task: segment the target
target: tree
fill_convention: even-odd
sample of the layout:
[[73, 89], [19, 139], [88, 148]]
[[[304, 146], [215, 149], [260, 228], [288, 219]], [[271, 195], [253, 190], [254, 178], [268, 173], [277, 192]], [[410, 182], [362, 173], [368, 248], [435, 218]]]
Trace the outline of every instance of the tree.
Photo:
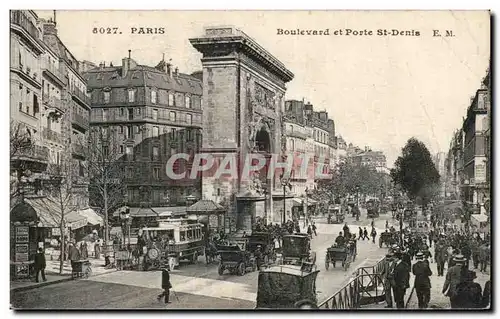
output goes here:
[[28, 154], [33, 151], [34, 145], [31, 133], [27, 128], [11, 119], [10, 124], [10, 156], [11, 168], [10, 191], [10, 199], [13, 201], [20, 196], [22, 191], [21, 180], [29, 170], [28, 169], [26, 161], [15, 161], [19, 157]]
[[369, 166], [357, 165], [349, 161], [345, 161], [338, 164], [334, 170], [331, 179], [318, 180], [318, 186], [316, 192], [319, 194], [327, 194], [328, 198], [339, 197], [344, 197], [348, 195], [357, 193], [369, 195], [378, 195], [382, 189], [386, 188], [384, 174], [377, 172], [375, 168]]
[[415, 200], [419, 197], [425, 206], [435, 195], [439, 184], [440, 176], [431, 157], [430, 153], [425, 144], [415, 138], [410, 138], [402, 150], [402, 155], [398, 157], [395, 163], [395, 167], [391, 171], [390, 175], [395, 184], [400, 185], [410, 199]]
[[88, 165], [90, 181], [89, 187], [90, 199], [91, 203], [96, 206], [101, 208], [101, 210], [104, 214], [105, 231], [104, 238], [107, 243], [109, 239], [109, 214], [123, 204], [126, 187], [123, 181], [123, 168], [120, 159], [122, 155], [119, 149], [119, 144], [116, 138], [116, 132], [113, 130], [110, 131], [106, 128], [99, 128], [97, 127], [90, 130], [88, 140]]
[[43, 190], [46, 196], [40, 201], [47, 211], [51, 213], [52, 217], [58, 221], [61, 237], [60, 249], [61, 253], [59, 272], [62, 274], [63, 270], [64, 258], [63, 258], [66, 247], [66, 240], [65, 235], [66, 225], [66, 221], [68, 214], [78, 209], [78, 195], [75, 191], [75, 187], [78, 182], [77, 170], [71, 159], [63, 159], [60, 164], [56, 164], [50, 165], [47, 171], [49, 178], [43, 185]]

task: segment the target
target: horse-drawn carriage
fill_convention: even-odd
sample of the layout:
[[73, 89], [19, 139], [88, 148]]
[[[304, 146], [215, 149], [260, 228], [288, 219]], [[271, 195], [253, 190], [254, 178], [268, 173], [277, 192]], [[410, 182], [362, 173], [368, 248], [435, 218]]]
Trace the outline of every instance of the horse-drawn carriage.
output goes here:
[[380, 208], [379, 201], [375, 199], [371, 199], [366, 202], [367, 208], [366, 206], [367, 212], [367, 218], [374, 218], [379, 217], [380, 213]]
[[330, 262], [335, 269], [337, 262], [341, 262], [341, 264], [345, 271], [349, 268], [351, 263], [355, 260], [357, 252], [356, 241], [349, 241], [346, 245], [340, 246], [333, 246], [328, 248], [326, 253], [325, 262], [325, 267], [328, 271]]
[[304, 309], [317, 307], [316, 280], [319, 270], [317, 270], [310, 264], [304, 264], [300, 266], [276, 266], [260, 271], [258, 281], [256, 309]]
[[310, 243], [310, 239], [309, 235], [305, 234], [296, 234], [292, 235], [286, 235], [282, 237], [282, 258], [281, 263], [287, 265], [300, 265], [304, 263], [304, 262], [308, 262], [314, 265], [316, 261], [316, 253], [311, 250]]
[[263, 263], [267, 265], [270, 263], [268, 262], [274, 263], [276, 260], [276, 254], [274, 246], [274, 240], [272, 234], [265, 232], [252, 232], [251, 236], [247, 237], [248, 239], [248, 249], [251, 253], [255, 253], [255, 252], [260, 245], [263, 258]]
[[345, 216], [345, 212], [341, 205], [339, 204], [335, 204], [337, 205], [330, 205], [328, 209], [328, 224], [340, 224], [344, 222]]
[[384, 244], [387, 247], [389, 247], [395, 244], [394, 233], [391, 232], [387, 230], [380, 234], [379, 239], [379, 247], [382, 248]]
[[218, 270], [219, 275], [223, 275], [225, 270], [227, 270], [232, 274], [236, 274], [242, 276], [246, 273], [249, 268], [253, 271], [255, 271], [257, 266], [255, 259], [251, 253], [247, 249], [247, 241], [242, 240], [237, 241], [239, 242], [228, 245], [222, 246], [218, 246], [220, 259]]

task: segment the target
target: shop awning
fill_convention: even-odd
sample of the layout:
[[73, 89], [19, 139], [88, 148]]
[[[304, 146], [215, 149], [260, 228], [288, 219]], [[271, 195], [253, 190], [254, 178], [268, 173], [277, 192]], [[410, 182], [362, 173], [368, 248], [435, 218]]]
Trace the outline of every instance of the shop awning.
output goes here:
[[158, 217], [167, 216], [186, 215], [186, 207], [184, 206], [175, 206], [173, 207], [156, 207], [150, 208], [155, 212], [156, 212]]
[[294, 207], [302, 207], [303, 205], [303, 200], [299, 198], [293, 198], [292, 202]]
[[78, 229], [83, 227], [87, 225], [87, 218], [83, 216], [78, 212], [80, 211], [72, 211], [65, 215], [66, 226], [72, 230]]
[[91, 208], [86, 208], [88, 209], [80, 210], [78, 212], [79, 214], [87, 219], [87, 223], [93, 225], [103, 225], [103, 218], [99, 215]]
[[31, 199], [25, 199], [25, 203], [32, 207], [37, 214], [38, 222], [37, 227], [43, 227], [54, 228], [59, 227], [61, 220], [61, 216], [60, 209], [55, 203], [51, 201], [46, 198], [35, 198]]
[[471, 216], [471, 220], [472, 219], [479, 223], [483, 223], [487, 222], [488, 218], [488, 216], [484, 214], [472, 214]]
[[150, 208], [140, 208], [140, 209], [136, 211], [132, 211], [132, 209], [130, 209], [130, 216], [135, 218], [146, 217], [158, 217], [158, 213], [157, 213], [153, 210]]
[[[140, 209], [141, 208], [133, 207], [129, 207], [130, 212], [130, 216], [134, 217], [135, 216], [137, 215]], [[113, 212], [113, 217], [118, 217], [120, 216], [120, 212], [122, 208], [121, 206], [120, 208]]]

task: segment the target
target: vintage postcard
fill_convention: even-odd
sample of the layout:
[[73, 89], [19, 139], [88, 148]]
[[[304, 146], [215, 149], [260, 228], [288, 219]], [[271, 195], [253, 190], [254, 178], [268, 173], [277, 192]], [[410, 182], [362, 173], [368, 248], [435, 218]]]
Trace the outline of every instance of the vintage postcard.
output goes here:
[[490, 309], [491, 281], [491, 130], [491, 14], [487, 11], [63, 11], [10, 10], [10, 301], [12, 309], [315, 309], [321, 310], [369, 309]]

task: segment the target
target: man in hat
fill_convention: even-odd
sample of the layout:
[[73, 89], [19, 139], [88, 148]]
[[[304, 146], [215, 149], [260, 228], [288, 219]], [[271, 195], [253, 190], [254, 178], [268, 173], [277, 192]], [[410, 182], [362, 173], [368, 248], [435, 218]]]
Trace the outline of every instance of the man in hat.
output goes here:
[[422, 252], [418, 252], [416, 255], [417, 262], [413, 265], [412, 271], [415, 277], [414, 286], [415, 290], [418, 300], [418, 305], [420, 309], [428, 308], [428, 304], [430, 300], [431, 284], [429, 276], [432, 276], [432, 272], [430, 268], [427, 260], [424, 260], [424, 255]]
[[440, 239], [436, 244], [434, 247], [434, 255], [437, 266], [438, 276], [444, 276], [444, 268], [445, 264], [449, 257], [448, 254], [448, 247], [445, 245], [444, 240]]
[[345, 244], [345, 237], [344, 237], [342, 232], [339, 232], [339, 236], [335, 239], [335, 244], [340, 247], [344, 246]]
[[395, 264], [393, 257], [393, 253], [389, 252], [384, 260], [383, 265], [381, 272], [381, 276], [384, 280], [385, 299], [387, 304], [388, 305], [384, 308], [392, 308], [393, 306], [392, 289], [391, 285], [391, 281]]
[[393, 273], [391, 283], [392, 288], [395, 302], [398, 309], [404, 308], [404, 297], [406, 293], [407, 288], [409, 288], [409, 266], [405, 264], [402, 259], [402, 253], [397, 251], [394, 255], [395, 259], [396, 259]]
[[458, 308], [465, 309], [472, 309], [483, 308], [483, 300], [482, 289], [480, 284], [474, 282], [474, 279], [476, 279], [476, 272], [467, 270], [466, 275], [463, 282], [457, 285], [456, 290], [456, 304]]
[[158, 301], [161, 301], [161, 298], [164, 297], [164, 300], [165, 304], [170, 303], [169, 298], [170, 293], [169, 291], [172, 287], [171, 282], [170, 284], [169, 272], [167, 268], [163, 268], [162, 271], [162, 286], [163, 292], [159, 295], [157, 297]]
[[452, 308], [456, 308], [458, 307], [456, 295], [456, 288], [459, 283], [462, 282], [464, 265], [465, 261], [464, 257], [461, 255], [456, 255], [453, 260], [454, 265], [448, 269], [444, 285], [442, 291], [443, 294], [450, 298], [450, 303]]

